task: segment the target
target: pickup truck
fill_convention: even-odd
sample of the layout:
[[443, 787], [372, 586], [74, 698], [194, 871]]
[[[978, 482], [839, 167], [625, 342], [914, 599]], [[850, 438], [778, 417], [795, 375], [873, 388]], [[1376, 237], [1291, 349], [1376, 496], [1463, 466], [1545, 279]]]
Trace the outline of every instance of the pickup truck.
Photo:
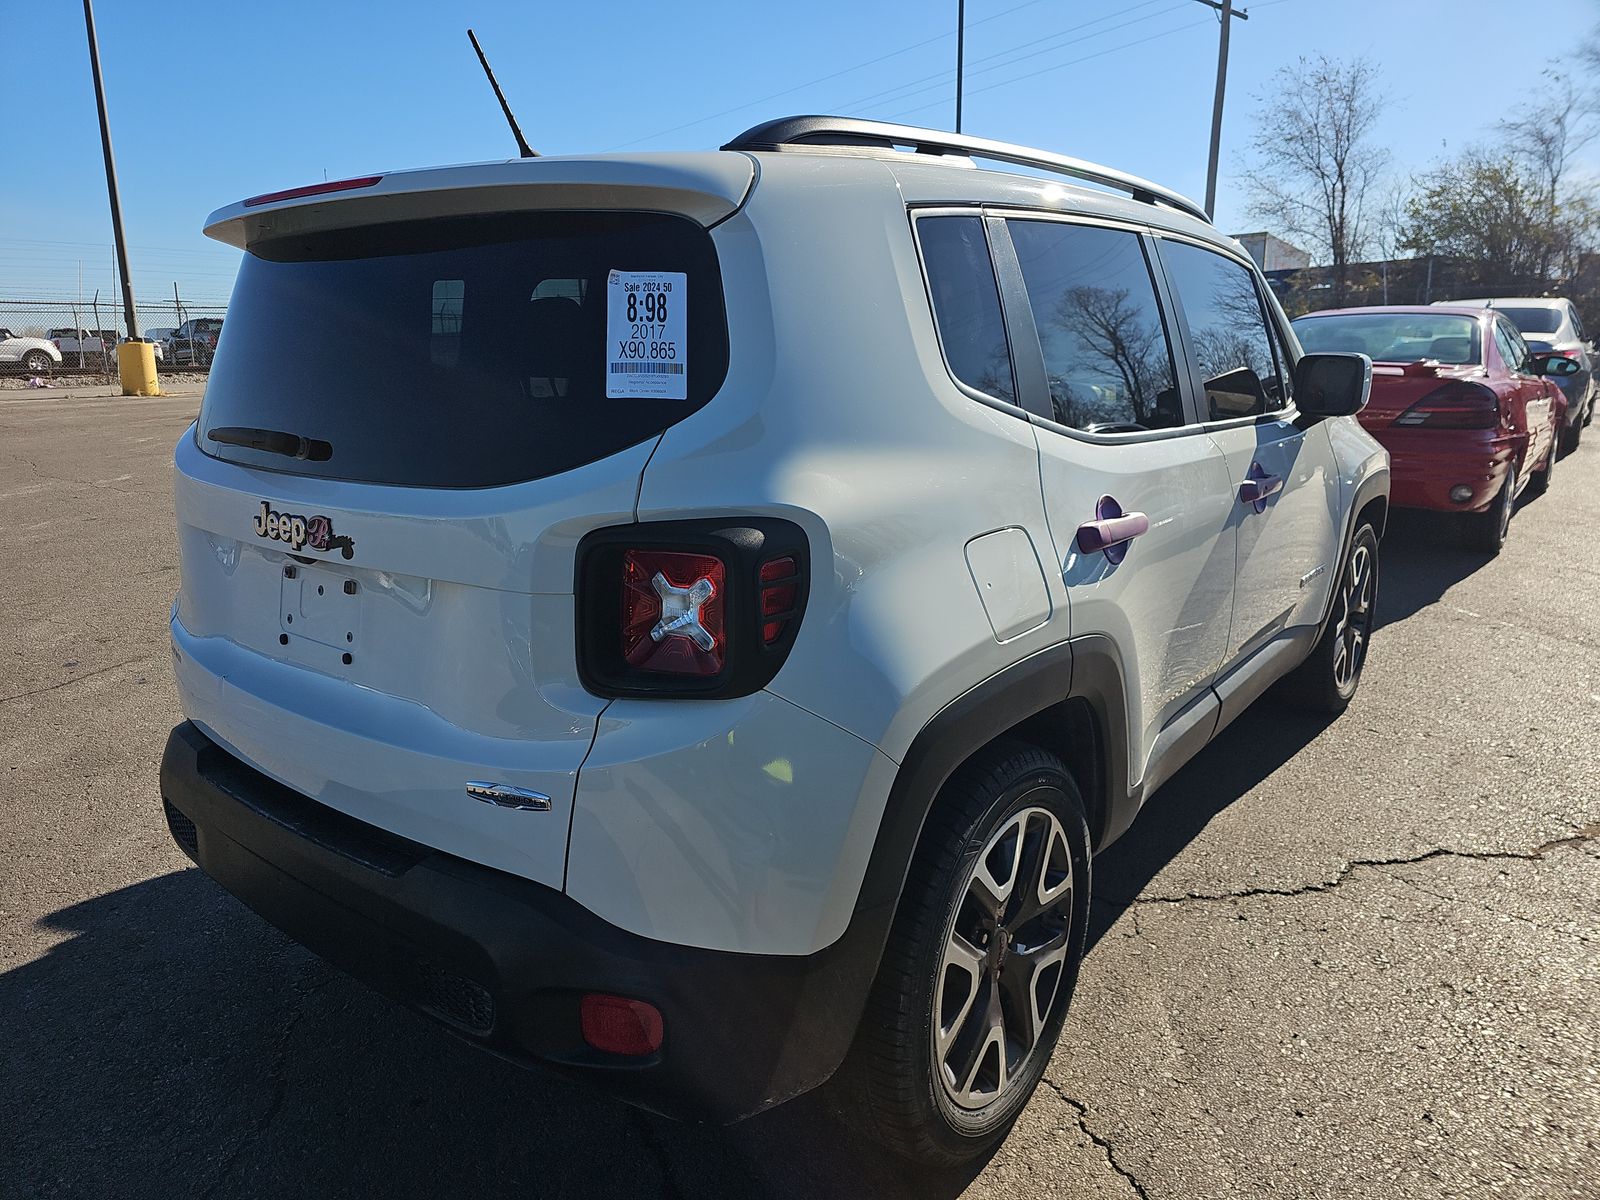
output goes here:
[[186, 321], [169, 334], [165, 340], [166, 360], [178, 365], [209, 367], [223, 323], [220, 318], [199, 318]]
[[115, 331], [65, 328], [51, 329], [47, 336], [60, 352], [65, 365], [78, 366], [80, 353], [85, 364], [91, 359], [112, 354], [112, 349], [118, 339]]

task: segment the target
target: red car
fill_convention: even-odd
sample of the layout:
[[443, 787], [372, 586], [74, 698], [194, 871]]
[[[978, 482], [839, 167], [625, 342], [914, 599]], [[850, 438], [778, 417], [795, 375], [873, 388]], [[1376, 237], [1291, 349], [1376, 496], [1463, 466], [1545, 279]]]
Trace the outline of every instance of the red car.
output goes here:
[[1531, 353], [1514, 325], [1493, 309], [1432, 306], [1392, 306], [1323, 311], [1296, 319], [1292, 325], [1305, 350], [1362, 352], [1374, 361], [1370, 403], [1357, 419], [1391, 454], [1392, 505], [1458, 513], [1470, 545], [1495, 554], [1504, 543], [1517, 498], [1528, 487], [1536, 496], [1549, 488], [1566, 414], [1566, 399], [1550, 377], [1576, 370], [1579, 364], [1548, 353]]

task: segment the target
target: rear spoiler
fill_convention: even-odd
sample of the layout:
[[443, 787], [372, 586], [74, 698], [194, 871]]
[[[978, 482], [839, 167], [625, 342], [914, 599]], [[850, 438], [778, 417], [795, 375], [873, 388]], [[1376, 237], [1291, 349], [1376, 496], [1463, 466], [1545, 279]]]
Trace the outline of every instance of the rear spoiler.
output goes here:
[[709, 228], [738, 211], [754, 185], [757, 170], [751, 157], [740, 153], [691, 153], [523, 159], [392, 173], [269, 193], [219, 209], [206, 220], [205, 235], [243, 250], [265, 238], [424, 218], [546, 209], [663, 212], [683, 216]]
[[1435, 378], [1450, 374], [1461, 374], [1464, 369], [1469, 371], [1474, 368], [1469, 364], [1446, 364], [1436, 359], [1424, 359], [1403, 363], [1374, 361], [1373, 374], [1425, 378]]

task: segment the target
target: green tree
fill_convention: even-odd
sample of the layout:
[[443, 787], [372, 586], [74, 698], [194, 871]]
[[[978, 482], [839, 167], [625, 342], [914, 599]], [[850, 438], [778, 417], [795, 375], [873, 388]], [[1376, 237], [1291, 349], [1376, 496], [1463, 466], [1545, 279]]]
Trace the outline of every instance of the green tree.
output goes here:
[[1509, 147], [1490, 150], [1474, 148], [1422, 175], [1407, 206], [1402, 244], [1414, 253], [1450, 256], [1463, 260], [1473, 283], [1495, 294], [1541, 293], [1576, 264], [1576, 257], [1587, 243], [1594, 224], [1594, 210], [1578, 196], [1563, 200], [1551, 194], [1548, 175], [1518, 158]]

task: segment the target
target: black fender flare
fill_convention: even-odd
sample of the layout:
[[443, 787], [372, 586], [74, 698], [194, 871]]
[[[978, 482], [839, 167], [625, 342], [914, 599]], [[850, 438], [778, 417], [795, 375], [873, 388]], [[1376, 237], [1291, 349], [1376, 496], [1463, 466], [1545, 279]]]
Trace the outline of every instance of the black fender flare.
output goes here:
[[[1311, 640], [1309, 654], [1320, 642], [1332, 618], [1340, 581], [1350, 554], [1358, 515], [1374, 500], [1383, 499], [1387, 505], [1390, 492], [1390, 475], [1388, 469], [1373, 470], [1357, 485], [1353, 499], [1344, 516], [1343, 531], [1338, 558], [1335, 565], [1336, 573], [1332, 582], [1324, 612], [1316, 628], [1316, 637]], [[1381, 544], [1387, 522], [1387, 509], [1384, 526], [1375, 530]]]
[[1097, 633], [1043, 648], [977, 684], [943, 706], [912, 740], [891, 788], [844, 941], [850, 944], [838, 961], [847, 977], [839, 980], [852, 1030], [856, 1025], [881, 959], [917, 845], [938, 793], [957, 768], [981, 748], [1022, 723], [1073, 697], [1086, 700], [1096, 716], [1104, 761], [1098, 777], [1104, 796], [1087, 797], [1092, 826], [1098, 816], [1097, 844], [1103, 844], [1109, 831], [1124, 829], [1138, 809], [1136, 799], [1128, 795], [1127, 714], [1123, 668], [1113, 640]]

